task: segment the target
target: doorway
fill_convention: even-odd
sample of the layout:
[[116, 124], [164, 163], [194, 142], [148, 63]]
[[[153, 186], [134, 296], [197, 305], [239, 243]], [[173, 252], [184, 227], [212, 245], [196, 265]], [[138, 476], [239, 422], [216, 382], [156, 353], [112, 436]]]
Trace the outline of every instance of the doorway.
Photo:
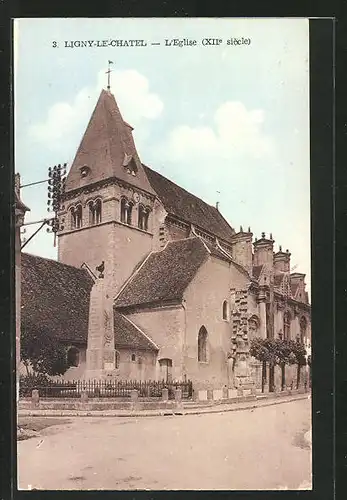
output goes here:
[[164, 358], [159, 360], [160, 372], [160, 380], [164, 380], [166, 382], [171, 382], [172, 380], [172, 360], [168, 358]]

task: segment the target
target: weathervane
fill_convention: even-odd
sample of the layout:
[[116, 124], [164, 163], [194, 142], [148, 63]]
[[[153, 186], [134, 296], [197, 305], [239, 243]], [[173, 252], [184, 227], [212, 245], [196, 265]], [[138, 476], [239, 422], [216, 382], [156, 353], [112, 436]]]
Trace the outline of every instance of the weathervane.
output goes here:
[[110, 65], [113, 64], [113, 61], [108, 60], [108, 71], [107, 69], [106, 73], [108, 76], [108, 81], [107, 90], [110, 91], [110, 74], [111, 72]]

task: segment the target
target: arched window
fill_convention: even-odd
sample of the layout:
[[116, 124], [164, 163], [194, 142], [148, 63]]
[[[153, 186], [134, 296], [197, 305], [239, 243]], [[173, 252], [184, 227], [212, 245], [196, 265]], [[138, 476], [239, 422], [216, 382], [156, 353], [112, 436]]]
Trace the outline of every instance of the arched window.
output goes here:
[[71, 207], [70, 211], [71, 217], [71, 223], [70, 225], [71, 229], [74, 229], [82, 227], [82, 207], [80, 204], [75, 207]]
[[160, 372], [160, 379], [165, 381], [168, 382], [172, 380], [172, 359], [168, 358], [163, 358], [159, 360]]
[[259, 324], [259, 320], [256, 316], [252, 316], [249, 320], [248, 322], [248, 326], [249, 338], [250, 339], [257, 337], [258, 335]]
[[67, 359], [69, 366], [75, 366], [75, 367], [79, 366], [80, 358], [80, 356], [79, 349], [75, 347], [70, 347], [68, 350], [67, 355]]
[[126, 223], [129, 225], [133, 224], [132, 223], [132, 214], [133, 204], [132, 202], [128, 202], [127, 216]]
[[88, 203], [89, 211], [89, 223], [90, 225], [94, 225], [95, 223], [95, 208], [93, 200]]
[[126, 199], [127, 198], [122, 198], [121, 201], [121, 222], [126, 223], [127, 217], [127, 207], [128, 203]]
[[101, 223], [102, 219], [102, 204], [100, 199], [97, 199], [95, 202], [94, 206], [95, 208], [95, 223], [97, 224]]
[[136, 356], [137, 355], [133, 354], [131, 356], [131, 361], [134, 362], [136, 361]]
[[149, 219], [150, 209], [148, 206], [145, 210], [144, 217], [144, 230], [148, 231], [148, 225]]
[[284, 313], [283, 320], [283, 327], [284, 339], [290, 339], [291, 331], [291, 316], [289, 311], [288, 311]]
[[229, 306], [227, 301], [225, 300], [224, 300], [222, 308], [222, 314], [223, 320], [229, 320]]
[[82, 206], [80, 205], [79, 204], [76, 208], [75, 212], [76, 220], [76, 228], [81, 228], [82, 226]]
[[75, 207], [71, 207], [70, 212], [71, 217], [71, 221], [70, 225], [71, 229], [75, 229], [76, 227], [76, 214]]
[[206, 362], [207, 360], [207, 332], [206, 327], [202, 326], [199, 331], [198, 338], [198, 361], [201, 362]]
[[117, 369], [119, 368], [120, 360], [120, 355], [118, 351], [116, 351], [115, 354], [115, 368]]
[[139, 205], [138, 210], [138, 227], [141, 229], [145, 229], [145, 207], [144, 209], [143, 205]]
[[133, 204], [130, 200], [129, 202], [124, 196], [121, 200], [121, 222], [130, 225], [132, 224], [132, 214]]
[[306, 339], [307, 321], [305, 316], [302, 316], [300, 320], [300, 339], [302, 343], [305, 343]]

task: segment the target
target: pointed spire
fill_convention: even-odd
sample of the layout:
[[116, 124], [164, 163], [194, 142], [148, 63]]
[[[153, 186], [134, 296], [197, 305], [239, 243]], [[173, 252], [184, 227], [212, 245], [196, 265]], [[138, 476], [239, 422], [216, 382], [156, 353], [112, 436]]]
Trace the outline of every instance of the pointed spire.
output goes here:
[[251, 230], [250, 225], [248, 228], [248, 231], [250, 234]]
[[240, 224], [240, 232], [243, 232], [243, 228]]
[[265, 235], [266, 236], [264, 231], [263, 233], [262, 231], [261, 236], [264, 240], [265, 239]]
[[271, 232], [270, 235], [270, 240], [273, 240], [273, 237]]
[[[113, 94], [103, 89], [101, 92], [78, 149], [66, 180], [65, 188], [66, 192], [110, 178], [115, 177], [154, 195], [154, 191], [148, 180], [140, 159], [138, 155], [132, 134], [132, 128], [124, 121]], [[135, 171], [135, 175], [130, 175], [127, 171], [130, 165], [124, 166], [128, 162], [132, 167], [129, 172]]]
[[279, 245], [279, 252], [282, 252], [282, 247], [283, 246]]

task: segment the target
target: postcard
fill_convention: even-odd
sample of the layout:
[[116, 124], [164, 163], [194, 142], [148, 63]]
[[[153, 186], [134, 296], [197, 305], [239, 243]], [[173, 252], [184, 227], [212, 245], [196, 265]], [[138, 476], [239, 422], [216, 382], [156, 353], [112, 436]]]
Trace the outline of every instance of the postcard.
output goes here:
[[31, 490], [311, 490], [311, 294], [309, 66], [309, 20], [304, 18], [250, 19], [101, 18], [29, 19], [14, 19], [14, 79], [16, 202], [16, 306], [18, 489]]

